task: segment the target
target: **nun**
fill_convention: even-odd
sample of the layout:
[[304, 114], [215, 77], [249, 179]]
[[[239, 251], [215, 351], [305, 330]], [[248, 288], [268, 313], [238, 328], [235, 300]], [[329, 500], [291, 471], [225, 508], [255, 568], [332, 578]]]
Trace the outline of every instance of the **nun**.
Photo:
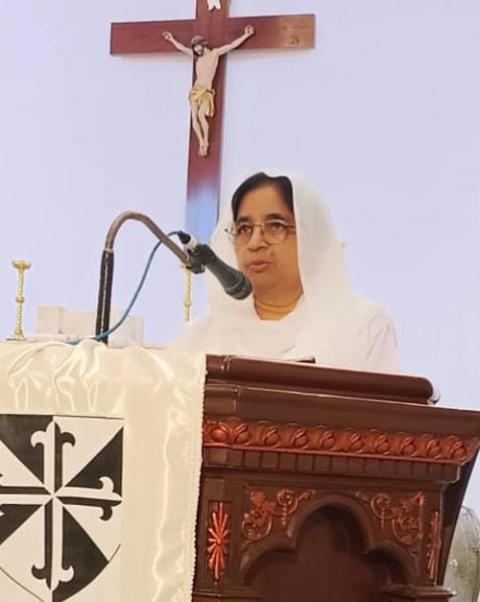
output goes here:
[[342, 246], [336, 234], [327, 208], [321, 197], [305, 178], [297, 175], [271, 175], [261, 172], [248, 178], [237, 188], [228, 207], [223, 211], [211, 241], [212, 248], [221, 259], [243, 271], [251, 281], [254, 294], [241, 302], [228, 297], [215, 279], [207, 275], [210, 307], [208, 314], [185, 326], [174, 343], [181, 348], [209, 353], [294, 361], [312, 359], [320, 366], [392, 373], [399, 372], [396, 338], [392, 321], [381, 307], [355, 294], [344, 263]]

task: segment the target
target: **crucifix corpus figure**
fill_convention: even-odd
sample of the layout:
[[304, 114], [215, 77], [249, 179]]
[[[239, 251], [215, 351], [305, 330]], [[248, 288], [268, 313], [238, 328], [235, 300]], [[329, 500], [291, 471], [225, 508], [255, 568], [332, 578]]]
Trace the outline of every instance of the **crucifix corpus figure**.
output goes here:
[[170, 31], [163, 32], [163, 37], [178, 50], [194, 59], [195, 71], [195, 78], [193, 86], [189, 94], [189, 98], [191, 110], [192, 126], [199, 142], [199, 156], [208, 156], [209, 142], [209, 124], [208, 119], [213, 117], [215, 113], [215, 91], [212, 86], [217, 70], [220, 57], [237, 48], [256, 32], [253, 26], [247, 25], [242, 36], [223, 46], [216, 48], [209, 48], [207, 40], [201, 36], [196, 35], [192, 39], [188, 48], [176, 39]]

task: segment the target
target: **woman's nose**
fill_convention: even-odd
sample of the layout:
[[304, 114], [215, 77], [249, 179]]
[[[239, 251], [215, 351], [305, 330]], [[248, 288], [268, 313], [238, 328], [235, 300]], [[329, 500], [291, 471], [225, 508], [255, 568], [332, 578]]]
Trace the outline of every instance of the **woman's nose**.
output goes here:
[[265, 240], [262, 228], [259, 226], [253, 228], [253, 232], [248, 243], [248, 248], [254, 250], [260, 247], [267, 246], [267, 242]]

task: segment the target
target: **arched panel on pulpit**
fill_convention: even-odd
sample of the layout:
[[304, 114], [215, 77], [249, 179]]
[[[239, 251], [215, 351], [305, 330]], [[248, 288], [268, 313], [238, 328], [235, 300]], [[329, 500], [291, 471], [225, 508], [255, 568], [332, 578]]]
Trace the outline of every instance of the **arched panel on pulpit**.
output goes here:
[[296, 593], [296, 599], [306, 602], [387, 602], [388, 596], [381, 591], [390, 583], [405, 584], [408, 580], [406, 568], [394, 551], [379, 547], [370, 548], [357, 516], [343, 508], [329, 505], [316, 509], [303, 521], [291, 543], [267, 550], [253, 562], [247, 574], [246, 583], [264, 595], [265, 602], [290, 602], [292, 588]]

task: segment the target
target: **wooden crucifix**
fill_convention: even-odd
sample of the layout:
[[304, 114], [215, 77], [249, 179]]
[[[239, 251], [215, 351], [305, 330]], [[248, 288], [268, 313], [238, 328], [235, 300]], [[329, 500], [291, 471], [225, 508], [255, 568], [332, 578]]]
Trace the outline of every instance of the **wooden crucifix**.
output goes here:
[[[111, 55], [120, 55], [154, 53], [170, 53], [179, 50], [168, 37], [163, 35], [167, 32], [185, 48], [189, 48], [192, 40], [196, 36], [203, 38], [211, 49], [224, 47], [242, 38], [240, 49], [314, 48], [315, 20], [314, 15], [303, 15], [244, 17], [231, 18], [229, 14], [230, 0], [196, 0], [196, 20], [161, 21], [112, 24], [111, 39]], [[198, 138], [191, 126], [190, 132], [189, 160], [188, 167], [186, 229], [197, 236], [202, 242], [206, 242], [214, 228], [218, 218], [221, 168], [221, 152], [226, 61], [225, 55], [220, 61], [215, 76], [214, 85], [215, 113], [209, 124], [209, 142], [207, 152], [200, 154]], [[255, 35], [247, 35], [251, 26]], [[196, 80], [196, 74], [194, 69], [194, 85]]]

